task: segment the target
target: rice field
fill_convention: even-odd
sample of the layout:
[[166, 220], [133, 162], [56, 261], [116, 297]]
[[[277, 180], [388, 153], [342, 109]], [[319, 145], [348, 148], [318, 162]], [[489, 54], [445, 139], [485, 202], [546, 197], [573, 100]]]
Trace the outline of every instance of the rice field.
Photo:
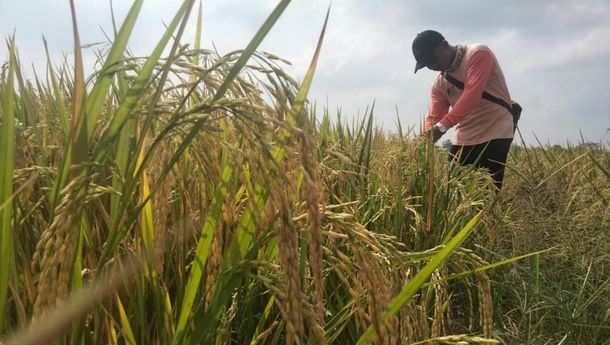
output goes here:
[[[72, 60], [49, 61], [45, 73], [26, 78], [13, 38], [7, 40], [9, 54], [0, 71], [0, 344], [609, 344], [610, 335], [610, 151], [582, 142], [561, 147], [529, 146], [517, 137], [510, 152], [504, 189], [496, 194], [490, 177], [484, 172], [449, 164], [446, 151], [417, 136], [418, 128], [400, 125], [390, 134], [375, 127], [373, 104], [361, 119], [347, 120], [307, 102], [319, 54], [323, 54], [324, 27], [305, 78], [299, 82], [284, 72], [287, 60], [256, 49], [290, 2], [281, 0], [245, 49], [224, 54], [200, 48], [201, 16], [193, 0], [185, 0], [149, 57], [131, 57], [126, 47], [143, 0], [136, 0], [110, 45], [100, 50], [94, 72], [85, 76], [76, 21], [74, 25], [75, 55]], [[190, 17], [196, 22], [198, 37], [194, 43], [180, 40]]]

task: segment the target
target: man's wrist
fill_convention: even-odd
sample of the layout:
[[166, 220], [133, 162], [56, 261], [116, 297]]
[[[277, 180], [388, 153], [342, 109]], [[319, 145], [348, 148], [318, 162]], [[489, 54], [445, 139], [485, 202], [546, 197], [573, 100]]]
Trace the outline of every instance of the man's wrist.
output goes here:
[[440, 123], [435, 124], [434, 127], [436, 127], [440, 132], [444, 134], [445, 132], [446, 134], [447, 129], [448, 128], [443, 125], [443, 124], [439, 122]]

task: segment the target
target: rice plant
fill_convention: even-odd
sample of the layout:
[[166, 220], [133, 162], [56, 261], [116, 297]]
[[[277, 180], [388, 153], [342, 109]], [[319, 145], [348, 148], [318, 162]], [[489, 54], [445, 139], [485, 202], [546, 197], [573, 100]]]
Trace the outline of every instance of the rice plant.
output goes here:
[[[195, 6], [195, 0], [185, 0], [153, 51], [146, 57], [132, 57], [126, 48], [143, 0], [135, 0], [112, 42], [97, 52], [99, 57], [94, 73], [84, 75], [76, 11], [72, 3], [75, 61], [49, 62], [44, 77], [25, 78], [13, 37], [8, 39], [9, 56], [0, 73], [0, 160], [2, 164], [0, 175], [0, 341], [6, 344], [358, 344], [497, 343], [504, 338], [520, 344], [524, 332], [513, 305], [521, 296], [519, 289], [508, 289], [497, 277], [498, 271], [523, 282], [523, 258], [538, 263], [538, 270], [529, 271], [533, 290], [547, 255], [565, 258], [554, 243], [533, 244], [506, 238], [527, 227], [518, 222], [540, 216], [512, 206], [550, 192], [560, 201], [555, 211], [607, 227], [609, 153], [573, 149], [561, 154], [542, 149], [526, 149], [513, 153], [507, 192], [497, 195], [487, 173], [449, 164], [446, 153], [425, 139], [413, 140], [414, 128], [390, 134], [374, 128], [374, 104], [350, 124], [324, 110], [322, 114], [307, 101], [329, 16], [324, 20], [318, 44], [305, 78], [298, 82], [283, 71], [287, 61], [257, 48], [290, 1], [280, 1], [245, 49], [222, 54], [200, 47], [202, 13], [199, 5], [196, 43], [192, 47], [181, 39]], [[608, 286], [604, 271], [591, 268], [608, 262], [607, 255], [591, 259], [588, 251], [582, 251], [584, 266], [591, 267], [581, 281], [570, 313], [557, 314], [571, 330], [567, 337], [581, 338], [581, 319], [599, 326], [596, 340], [608, 333], [602, 325], [609, 315], [591, 318], [591, 309], [600, 313]], [[588, 217], [580, 205], [586, 201], [596, 209], [596, 217]], [[535, 335], [549, 336], [540, 318]]]

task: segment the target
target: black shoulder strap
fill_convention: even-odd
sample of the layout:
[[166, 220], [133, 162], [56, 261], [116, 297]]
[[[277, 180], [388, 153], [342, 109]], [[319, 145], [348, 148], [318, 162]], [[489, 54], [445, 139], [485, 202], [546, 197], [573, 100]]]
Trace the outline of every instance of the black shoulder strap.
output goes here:
[[[482, 98], [495, 103], [499, 105], [504, 107], [512, 113], [512, 107], [507, 103], [503, 100], [492, 95], [484, 91], [482, 95]], [[447, 73], [443, 72], [442, 74], [445, 79], [460, 89], [464, 90], [464, 84]]]

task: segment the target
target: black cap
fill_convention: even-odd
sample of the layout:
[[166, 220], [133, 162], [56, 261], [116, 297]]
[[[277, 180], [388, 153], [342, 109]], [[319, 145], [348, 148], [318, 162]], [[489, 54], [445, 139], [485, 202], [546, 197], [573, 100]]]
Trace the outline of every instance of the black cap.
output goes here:
[[419, 33], [413, 41], [412, 46], [412, 50], [417, 63], [416, 62], [415, 72], [420, 69], [424, 67], [428, 64], [432, 52], [437, 45], [445, 40], [443, 36], [439, 32], [432, 30], [426, 30]]

